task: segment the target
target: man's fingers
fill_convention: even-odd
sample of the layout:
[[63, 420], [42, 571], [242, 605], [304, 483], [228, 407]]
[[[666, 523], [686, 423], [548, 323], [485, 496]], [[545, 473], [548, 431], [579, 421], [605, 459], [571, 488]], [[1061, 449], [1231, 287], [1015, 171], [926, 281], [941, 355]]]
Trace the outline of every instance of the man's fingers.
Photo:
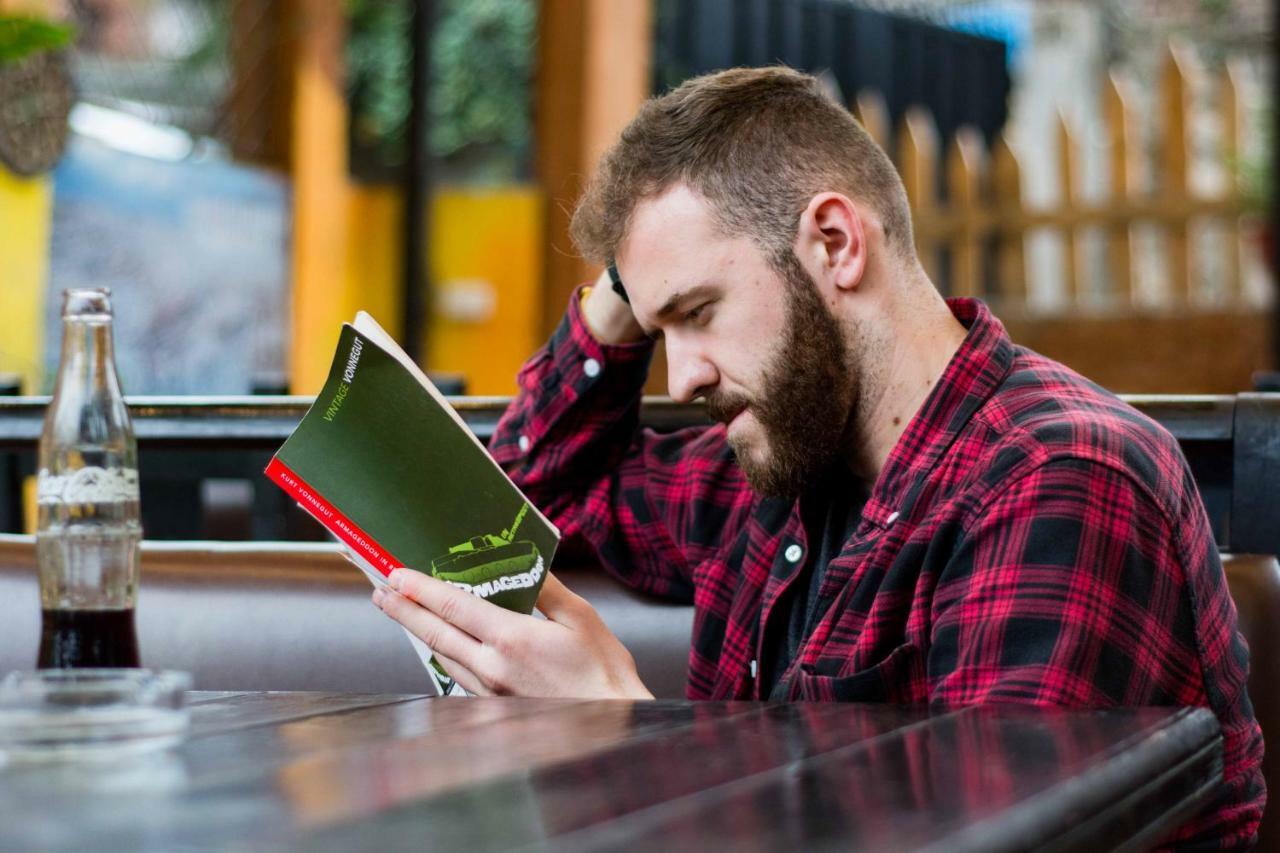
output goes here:
[[397, 569], [389, 579], [389, 585], [402, 595], [414, 601], [446, 622], [458, 628], [482, 642], [492, 642], [508, 624], [512, 613], [449, 584], [420, 572], [406, 569]]
[[446, 621], [436, 614], [389, 588], [380, 588], [374, 592], [373, 601], [385, 613], [418, 637], [435, 652], [461, 663], [470, 670], [475, 667], [483, 647], [478, 640]]
[[578, 627], [585, 612], [594, 613], [584, 599], [572, 592], [553, 573], [548, 573], [536, 604], [537, 609], [552, 621], [572, 627]]
[[455, 681], [472, 694], [480, 696], [494, 695], [475, 674], [461, 664], [433, 650], [435, 658]]

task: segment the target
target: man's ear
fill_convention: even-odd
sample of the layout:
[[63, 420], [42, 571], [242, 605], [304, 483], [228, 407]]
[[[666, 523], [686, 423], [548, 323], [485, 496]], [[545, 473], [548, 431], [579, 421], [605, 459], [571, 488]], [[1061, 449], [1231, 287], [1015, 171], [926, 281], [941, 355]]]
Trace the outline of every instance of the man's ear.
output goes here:
[[861, 282], [867, 266], [868, 250], [862, 212], [847, 196], [832, 191], [815, 195], [801, 215], [797, 234], [796, 255], [817, 281], [827, 281], [838, 290], [855, 291]]

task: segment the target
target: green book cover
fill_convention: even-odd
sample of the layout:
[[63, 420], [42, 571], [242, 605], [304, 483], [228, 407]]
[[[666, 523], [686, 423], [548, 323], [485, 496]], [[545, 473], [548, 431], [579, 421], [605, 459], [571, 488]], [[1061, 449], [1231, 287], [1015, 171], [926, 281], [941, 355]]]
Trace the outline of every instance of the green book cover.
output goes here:
[[375, 584], [399, 566], [426, 572], [508, 609], [531, 613], [558, 543], [559, 532], [518, 490], [428, 379], [371, 317], [361, 312], [354, 324], [344, 324], [326, 384], [307, 413], [270, 463], [265, 473], [346, 545], [351, 555]]

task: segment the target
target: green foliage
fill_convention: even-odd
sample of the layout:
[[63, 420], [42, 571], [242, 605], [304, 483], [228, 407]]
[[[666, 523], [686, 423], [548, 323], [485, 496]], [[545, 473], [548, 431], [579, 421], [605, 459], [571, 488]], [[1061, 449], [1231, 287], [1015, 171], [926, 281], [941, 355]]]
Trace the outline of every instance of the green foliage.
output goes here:
[[[530, 94], [537, 9], [533, 0], [437, 0], [437, 16], [431, 54], [429, 145], [447, 179], [478, 180], [511, 180], [524, 168], [530, 137]], [[357, 146], [373, 153], [384, 165], [395, 166], [404, 163], [410, 99], [410, 59], [408, 39], [412, 21], [409, 0], [348, 0], [349, 30], [347, 53], [349, 91], [353, 104], [353, 136]]]
[[69, 44], [74, 34], [74, 28], [31, 16], [0, 15], [0, 64], [14, 62], [43, 51], [60, 49]]
[[1242, 158], [1237, 164], [1241, 190], [1246, 209], [1266, 216], [1272, 208], [1275, 190], [1274, 177], [1274, 155], [1275, 121], [1274, 106], [1268, 105], [1259, 111], [1260, 126], [1259, 143], [1253, 156]]
[[1201, 12], [1212, 17], [1221, 17], [1230, 12], [1231, 5], [1230, 0], [1200, 0], [1200, 6]]
[[527, 144], [529, 116], [529, 83], [532, 71], [532, 50], [536, 17], [533, 3], [528, 0], [446, 0], [432, 50], [433, 89], [431, 103], [432, 128], [431, 147], [440, 156], [452, 155], [471, 145], [497, 146], [515, 150]]
[[406, 132], [410, 103], [410, 74], [409, 36], [412, 19], [412, 7], [408, 0], [348, 0], [348, 37], [346, 51], [348, 95], [352, 103], [352, 135], [356, 145], [384, 164], [397, 167], [405, 162]]

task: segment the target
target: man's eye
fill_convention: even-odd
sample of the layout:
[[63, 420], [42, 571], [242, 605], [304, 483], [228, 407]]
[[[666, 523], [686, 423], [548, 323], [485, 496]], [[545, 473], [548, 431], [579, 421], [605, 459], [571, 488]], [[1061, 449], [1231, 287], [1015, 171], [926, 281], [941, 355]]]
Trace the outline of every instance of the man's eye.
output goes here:
[[705, 303], [686, 313], [685, 318], [687, 322], [699, 325], [704, 325], [709, 318], [709, 303]]

